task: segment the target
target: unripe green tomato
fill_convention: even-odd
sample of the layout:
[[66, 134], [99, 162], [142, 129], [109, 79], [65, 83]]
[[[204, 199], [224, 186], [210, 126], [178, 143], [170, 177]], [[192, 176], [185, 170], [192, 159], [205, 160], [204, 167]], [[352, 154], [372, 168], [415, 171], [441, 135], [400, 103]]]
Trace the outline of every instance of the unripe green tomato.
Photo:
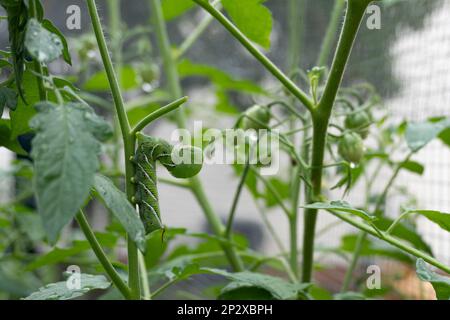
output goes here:
[[172, 176], [182, 179], [190, 178], [195, 176], [201, 171], [203, 163], [203, 153], [202, 149], [196, 147], [190, 146], [178, 146], [173, 148], [172, 155], [172, 161], [176, 164], [172, 167], [167, 167]]
[[345, 126], [347, 129], [354, 130], [364, 139], [368, 137], [369, 131], [369, 127], [371, 123], [371, 119], [368, 113], [364, 111], [362, 111], [350, 115], [346, 117], [345, 122]]
[[78, 48], [78, 53], [80, 57], [81, 60], [85, 60], [91, 58], [90, 55], [94, 53], [95, 53], [96, 45], [95, 40], [90, 38], [83, 38], [81, 41], [81, 45], [79, 49]]
[[345, 134], [341, 139], [338, 146], [338, 150], [343, 159], [349, 162], [357, 164], [359, 163], [364, 155], [364, 144], [362, 139], [357, 133], [351, 132]]
[[[243, 118], [242, 123], [242, 128], [245, 130], [253, 129], [256, 130], [264, 129], [268, 126], [270, 121], [271, 115], [268, 108], [258, 105], [254, 105], [245, 112], [246, 117]], [[253, 119], [259, 120], [257, 122], [253, 120]]]
[[139, 74], [141, 78], [144, 83], [151, 83], [157, 79], [159, 78], [159, 69], [157, 65], [153, 64], [147, 65], [149, 64], [144, 64], [140, 66], [139, 67]]

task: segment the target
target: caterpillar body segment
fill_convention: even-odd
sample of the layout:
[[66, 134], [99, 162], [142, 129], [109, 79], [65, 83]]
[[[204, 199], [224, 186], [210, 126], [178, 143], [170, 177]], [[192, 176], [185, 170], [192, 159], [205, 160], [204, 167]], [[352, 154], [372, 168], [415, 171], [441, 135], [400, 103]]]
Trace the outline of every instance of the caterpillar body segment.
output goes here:
[[[145, 228], [147, 234], [164, 228], [161, 218], [157, 185], [157, 175], [156, 166], [158, 162], [164, 166], [175, 178], [189, 178], [194, 176], [202, 169], [202, 150], [191, 146], [187, 146], [175, 147], [163, 139], [144, 135], [138, 132], [137, 137], [138, 145], [136, 154], [134, 160], [136, 171], [134, 182], [136, 186], [136, 192], [135, 199], [139, 209], [139, 214]], [[190, 160], [201, 159], [200, 164], [192, 160], [187, 163], [179, 162], [175, 163], [173, 160], [175, 152], [179, 156], [187, 156]]]

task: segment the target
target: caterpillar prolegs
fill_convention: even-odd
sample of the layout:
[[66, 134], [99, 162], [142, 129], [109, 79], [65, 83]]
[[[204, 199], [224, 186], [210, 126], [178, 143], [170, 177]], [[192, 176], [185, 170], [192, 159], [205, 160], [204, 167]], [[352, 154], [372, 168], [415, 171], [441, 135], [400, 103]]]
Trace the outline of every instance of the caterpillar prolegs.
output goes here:
[[198, 174], [202, 168], [203, 154], [201, 149], [190, 146], [175, 147], [163, 139], [153, 137], [138, 133], [137, 136], [138, 146], [134, 161], [136, 169], [136, 175], [134, 180], [136, 184], [136, 189], [135, 200], [139, 208], [139, 214], [145, 228], [147, 234], [164, 228], [161, 218], [157, 185], [157, 180], [156, 165], [158, 161], [161, 164], [176, 178], [189, 178]]

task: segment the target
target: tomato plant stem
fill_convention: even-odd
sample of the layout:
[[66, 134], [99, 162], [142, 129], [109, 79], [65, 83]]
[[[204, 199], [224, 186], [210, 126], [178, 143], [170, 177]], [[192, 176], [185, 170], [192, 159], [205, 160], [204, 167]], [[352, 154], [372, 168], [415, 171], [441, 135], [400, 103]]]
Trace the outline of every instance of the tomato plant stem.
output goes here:
[[[374, 215], [381, 215], [380, 210], [383, 203], [385, 203], [386, 198], [389, 192], [405, 163], [409, 161], [413, 154], [411, 151], [402, 162], [398, 164], [391, 177], [387, 183], [381, 194], [378, 198], [374, 210]], [[350, 265], [346, 272], [344, 283], [341, 291], [347, 290], [350, 284], [355, 267], [356, 268], [362, 248], [363, 243], [367, 237], [367, 232], [361, 232], [358, 238], [358, 241], [355, 247]], [[387, 232], [389, 234], [391, 230], [395, 227], [395, 221]]]
[[343, 214], [333, 211], [328, 211], [334, 215], [338, 218], [369, 234], [386, 242], [418, 258], [422, 258], [424, 260], [428, 263], [450, 274], [450, 267], [445, 265], [429, 255], [419, 250], [412, 247], [390, 235], [384, 232], [377, 231], [372, 227], [352, 217], [347, 214]]
[[[122, 50], [121, 13], [120, 8], [121, 0], [111, 0], [106, 2], [108, 9], [109, 27], [110, 39], [110, 43], [112, 59], [117, 77], [119, 80], [119, 88], [121, 88], [122, 70], [122, 63], [123, 57]], [[115, 129], [113, 135], [114, 133], [114, 148], [112, 156], [112, 163], [115, 168], [119, 168], [121, 148], [120, 126], [117, 115], [114, 115], [114, 125]], [[118, 183], [117, 179], [115, 182]]]
[[[326, 143], [327, 131], [333, 105], [345, 71], [346, 66], [362, 19], [369, 1], [351, 0], [348, 2], [344, 25], [338, 44], [331, 69], [325, 87], [324, 92], [317, 107], [314, 108], [313, 115], [313, 149], [311, 161], [311, 174], [312, 188], [308, 195], [307, 204], [312, 203], [320, 198], [322, 190], [322, 177], [324, 154]], [[310, 282], [312, 274], [315, 230], [317, 215], [317, 209], [306, 209], [304, 217], [303, 257], [302, 282]]]
[[76, 217], [78, 223], [85, 236], [99, 261], [102, 265], [105, 271], [108, 275], [110, 279], [126, 299], [131, 299], [131, 293], [129, 288], [124, 282], [120, 276], [116, 271], [103, 250], [100, 245], [85, 216], [83, 212], [80, 210]]
[[[135, 194], [135, 188], [131, 180], [134, 176], [135, 170], [130, 158], [135, 154], [135, 137], [130, 134], [130, 127], [125, 108], [119, 84], [107, 46], [96, 5], [95, 0], [87, 0], [88, 8], [89, 13], [100, 52], [109, 83], [121, 131], [124, 144], [126, 192], [129, 202]], [[128, 253], [128, 261], [129, 277], [128, 281], [131, 291], [131, 299], [140, 299], [139, 267], [137, 249], [136, 244], [128, 237], [127, 241]]]
[[288, 219], [291, 215], [291, 212], [285, 204], [281, 196], [271, 182], [266, 179], [262, 176], [261, 175], [258, 170], [252, 167], [251, 168], [252, 172], [254, 173], [259, 180], [261, 180], [267, 189], [272, 195], [280, 206], [284, 213]]
[[387, 195], [388, 195], [389, 191], [393, 185], [403, 167], [411, 158], [413, 156], [414, 152], [410, 152], [402, 162], [398, 164], [391, 177], [383, 190], [381, 194], [378, 198], [375, 206], [374, 213], [376, 215], [378, 215], [381, 208], [386, 199]]
[[[290, 268], [295, 275], [295, 277], [298, 277], [299, 270], [298, 269], [298, 226], [297, 224], [298, 220], [298, 216], [297, 212], [292, 212], [291, 216], [289, 218], [289, 228], [290, 232], [289, 236], [290, 242], [290, 251], [289, 260]], [[300, 186], [300, 182], [298, 185]]]
[[207, 14], [197, 26], [189, 35], [183, 42], [179, 47], [176, 54], [176, 58], [177, 60], [181, 58], [185, 54], [207, 29], [208, 27], [214, 19], [211, 15]]
[[[172, 98], [180, 97], [182, 93], [180, 82], [175, 60], [172, 52], [165, 22], [162, 11], [160, 0], [150, 0], [150, 5], [152, 12], [155, 31], [162, 57], [168, 83], [169, 91]], [[223, 236], [226, 230], [218, 215], [214, 211], [208, 199], [205, 194], [202, 184], [198, 178], [194, 177], [189, 180], [190, 188], [196, 199], [202, 208], [208, 222], [217, 236]], [[234, 247], [228, 244], [222, 244], [222, 247], [231, 265], [235, 271], [239, 271], [243, 270], [243, 264]], [[175, 115], [176, 121], [179, 128], [186, 128], [186, 120], [184, 110], [180, 107]]]
[[142, 288], [142, 296], [143, 300], [151, 300], [152, 297], [149, 284], [147, 270], [146, 263], [144, 257], [142, 253], [138, 251], [138, 259], [140, 271], [141, 280]]
[[330, 21], [327, 28], [326, 34], [322, 43], [321, 49], [315, 66], [327, 66], [328, 61], [332, 50], [332, 46], [335, 41], [340, 22], [345, 4], [345, 0], [336, 0], [333, 8]]
[[299, 68], [300, 62], [300, 53], [302, 50], [302, 43], [304, 32], [306, 1], [304, 0], [289, 0], [288, 7], [288, 16], [287, 16], [289, 25], [288, 54], [288, 70], [292, 72]]
[[360, 232], [357, 239], [355, 246], [354, 253], [351, 261], [349, 267], [346, 272], [341, 290], [341, 292], [345, 292], [348, 291], [349, 286], [350, 286], [354, 271], [357, 265], [357, 263], [359, 256], [367, 237], [367, 233], [365, 232]]
[[231, 33], [248, 51], [252, 55], [274, 76], [285, 86], [287, 90], [300, 100], [306, 108], [312, 111], [313, 107], [313, 104], [309, 97], [286, 75], [269, 59], [245, 36], [240, 30], [217, 9], [207, 1], [203, 0], [193, 0], [207, 11]]
[[[287, 59], [288, 63], [288, 70], [293, 74], [300, 66], [300, 59], [302, 48], [302, 44], [304, 33], [306, 2], [305, 0], [289, 0], [287, 17], [288, 21], [289, 34], [288, 51]], [[291, 164], [289, 169], [293, 174], [291, 182], [291, 212], [288, 217], [289, 229], [289, 244], [290, 249], [289, 256], [289, 263], [290, 269], [297, 279], [299, 274], [298, 253], [298, 215], [300, 195], [301, 185], [301, 177], [303, 167], [299, 163]], [[291, 97], [291, 103], [278, 102], [292, 113], [298, 117], [300, 121], [305, 122], [305, 117], [292, 105], [295, 105], [295, 98]], [[294, 131], [297, 121], [293, 120], [290, 123], [290, 129]], [[295, 143], [295, 136], [292, 136], [292, 142]], [[272, 104], [278, 103], [274, 101]]]
[[135, 135], [138, 132], [142, 130], [150, 123], [176, 109], [183, 105], [183, 104], [187, 102], [188, 98], [187, 97], [183, 97], [165, 106], [158, 109], [150, 114], [144, 118], [132, 129], [131, 134]]
[[247, 177], [250, 170], [250, 164], [247, 162], [245, 166], [244, 170], [242, 174], [237, 188], [235, 193], [230, 211], [228, 217], [227, 226], [226, 224], [225, 236], [227, 239], [231, 239], [232, 235], [232, 231], [234, 219], [238, 203]]
[[407, 212], [403, 212], [396, 220], [395, 219], [386, 231], [387, 234], [391, 234], [392, 232], [395, 228], [401, 221], [402, 220], [407, 216], [412, 213], [414, 212], [412, 211], [405, 211]]

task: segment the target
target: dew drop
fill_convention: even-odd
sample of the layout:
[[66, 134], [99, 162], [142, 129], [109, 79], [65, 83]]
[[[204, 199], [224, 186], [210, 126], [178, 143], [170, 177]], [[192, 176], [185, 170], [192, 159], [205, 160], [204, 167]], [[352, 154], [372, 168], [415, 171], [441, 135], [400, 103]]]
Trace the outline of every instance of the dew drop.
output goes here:
[[92, 114], [88, 112], [84, 113], [84, 117], [87, 121], [88, 120], [92, 119]]
[[93, 50], [89, 50], [87, 54], [87, 56], [91, 59], [95, 58], [96, 54], [97, 53]]
[[152, 91], [153, 87], [152, 85], [148, 83], [144, 83], [142, 86], [142, 90], [147, 93], [150, 93]]

